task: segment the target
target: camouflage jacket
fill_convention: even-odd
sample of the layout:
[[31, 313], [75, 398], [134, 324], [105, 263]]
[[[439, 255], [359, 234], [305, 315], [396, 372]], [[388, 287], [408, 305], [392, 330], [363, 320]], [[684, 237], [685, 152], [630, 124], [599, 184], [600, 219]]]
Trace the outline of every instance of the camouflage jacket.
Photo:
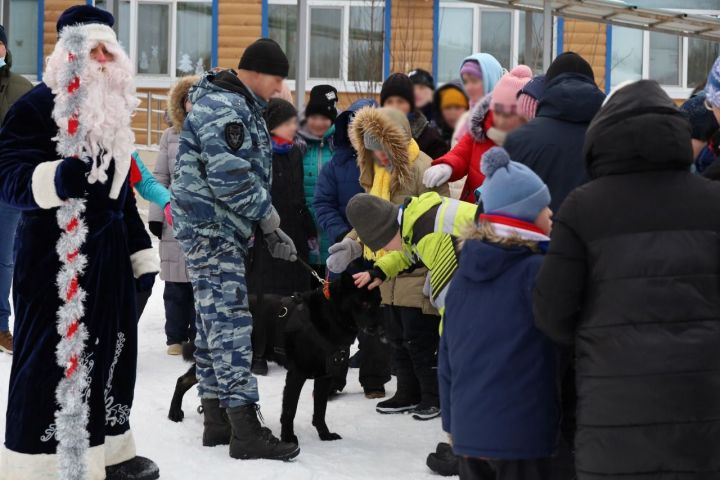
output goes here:
[[225, 238], [245, 247], [258, 222], [269, 214], [271, 207], [270, 191], [272, 158], [271, 141], [262, 114], [265, 103], [257, 97], [231, 72], [208, 73], [189, 91], [193, 107], [186, 119], [181, 133], [173, 181], [171, 187], [175, 237], [179, 240], [190, 240], [196, 236]]

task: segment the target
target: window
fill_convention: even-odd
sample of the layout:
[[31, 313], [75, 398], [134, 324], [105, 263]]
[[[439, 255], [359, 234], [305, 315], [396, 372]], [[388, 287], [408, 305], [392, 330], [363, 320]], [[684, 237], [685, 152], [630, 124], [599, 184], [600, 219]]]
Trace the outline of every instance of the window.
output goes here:
[[[330, 83], [342, 90], [349, 83], [381, 82], [383, 77], [384, 29], [384, 1], [376, 0], [356, 0], [340, 1], [310, 0], [308, 16], [309, 28], [307, 69], [310, 85], [320, 83]], [[297, 70], [297, 4], [295, 0], [271, 0], [268, 10], [269, 37], [276, 40], [287, 54], [290, 64], [289, 78], [295, 79]]]
[[176, 77], [204, 72], [211, 67], [212, 19], [212, 0], [96, 0], [96, 6], [108, 9], [114, 5], [116, 9], [116, 22], [119, 42], [128, 52], [141, 78], [148, 80], [156, 79], [162, 84]]
[[342, 9], [336, 8], [311, 8], [310, 15], [309, 78], [332, 79], [341, 78], [341, 35]]
[[643, 60], [643, 30], [627, 28], [613, 26], [612, 28], [611, 77], [613, 86], [629, 80], [638, 80], [642, 78]]
[[543, 18], [541, 14], [479, 6], [468, 2], [442, 2], [439, 14], [438, 64], [437, 78], [439, 82], [447, 82], [458, 78], [462, 59], [476, 52], [488, 53], [494, 56], [504, 68], [509, 69], [519, 64], [526, 64], [536, 72], [541, 72], [543, 65]]
[[37, 75], [38, 53], [38, 27], [39, 17], [37, 0], [10, 0], [10, 21], [5, 24], [8, 29], [8, 43], [7, 48], [11, 51], [13, 65], [12, 69], [14, 73], [29, 75]]
[[720, 44], [705, 40], [694, 38], [688, 39], [688, 48], [687, 55], [688, 59], [687, 72], [687, 87], [692, 88], [705, 83], [709, 72], [714, 62], [720, 55]]
[[441, 8], [440, 13], [439, 25], [438, 58], [438, 81], [446, 82], [459, 78], [459, 72], [463, 59], [472, 54], [474, 49], [473, 34], [473, 8]]
[[519, 12], [519, 30], [518, 35], [519, 51], [518, 64], [523, 64], [529, 66], [535, 73], [539, 73], [543, 71], [543, 38], [543, 15], [535, 13], [531, 13]]
[[650, 65], [649, 78], [653, 79], [664, 85], [680, 85], [680, 38], [676, 36], [668, 34], [656, 32], [650, 32]]
[[685, 38], [665, 33], [644, 31], [636, 29], [612, 26], [612, 50], [610, 79], [612, 87], [624, 81], [645, 78], [654, 79], [664, 86], [672, 98], [682, 98], [688, 96], [690, 90], [704, 82], [713, 63], [720, 54], [720, 43], [694, 38]]

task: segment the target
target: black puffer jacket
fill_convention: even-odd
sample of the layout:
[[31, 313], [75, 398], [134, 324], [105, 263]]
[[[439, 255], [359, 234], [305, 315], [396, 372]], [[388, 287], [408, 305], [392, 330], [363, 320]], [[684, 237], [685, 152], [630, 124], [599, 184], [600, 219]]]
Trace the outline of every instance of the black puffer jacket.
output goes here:
[[555, 213], [570, 192], [587, 181], [588, 177], [582, 155], [582, 150], [588, 125], [600, 108], [605, 97], [595, 84], [593, 80], [583, 75], [572, 73], [566, 73], [557, 76], [547, 83], [539, 104], [536, 118], [509, 134], [503, 146], [508, 152], [513, 160], [527, 165], [548, 185], [552, 198], [550, 207]]
[[568, 195], [556, 218], [549, 252], [540, 273], [535, 294], [536, 325], [555, 341], [575, 344], [578, 398], [576, 448], [579, 480], [717, 480], [720, 476], [720, 185], [691, 173], [690, 125], [655, 81], [640, 81], [618, 90], [589, 126], [584, 152], [592, 181]]

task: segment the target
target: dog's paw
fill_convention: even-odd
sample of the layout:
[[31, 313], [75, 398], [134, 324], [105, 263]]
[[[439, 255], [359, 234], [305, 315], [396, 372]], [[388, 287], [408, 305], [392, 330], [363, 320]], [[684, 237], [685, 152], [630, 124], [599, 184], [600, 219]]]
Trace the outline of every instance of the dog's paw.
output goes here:
[[181, 408], [177, 410], [170, 410], [168, 417], [171, 421], [176, 422], [182, 422], [184, 419], [184, 412]]
[[319, 436], [322, 441], [330, 441], [341, 440], [342, 438], [339, 434], [330, 432], [326, 432], [328, 433], [320, 433]]
[[281, 441], [285, 443], [291, 443], [296, 445], [300, 445], [297, 436], [294, 434], [282, 434], [281, 437]]

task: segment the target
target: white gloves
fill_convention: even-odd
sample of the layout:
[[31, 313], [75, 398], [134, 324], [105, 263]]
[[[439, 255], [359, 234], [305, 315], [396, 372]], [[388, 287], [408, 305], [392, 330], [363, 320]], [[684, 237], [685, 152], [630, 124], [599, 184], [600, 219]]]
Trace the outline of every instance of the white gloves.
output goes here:
[[424, 185], [428, 188], [434, 188], [444, 184], [449, 180], [452, 174], [452, 167], [445, 164], [439, 164], [429, 168], [424, 172], [423, 179]]
[[329, 247], [328, 252], [331, 254], [328, 258], [326, 263], [329, 270], [333, 273], [339, 274], [345, 271], [350, 263], [362, 255], [362, 248], [360, 244], [350, 238], [345, 238], [341, 241]]

